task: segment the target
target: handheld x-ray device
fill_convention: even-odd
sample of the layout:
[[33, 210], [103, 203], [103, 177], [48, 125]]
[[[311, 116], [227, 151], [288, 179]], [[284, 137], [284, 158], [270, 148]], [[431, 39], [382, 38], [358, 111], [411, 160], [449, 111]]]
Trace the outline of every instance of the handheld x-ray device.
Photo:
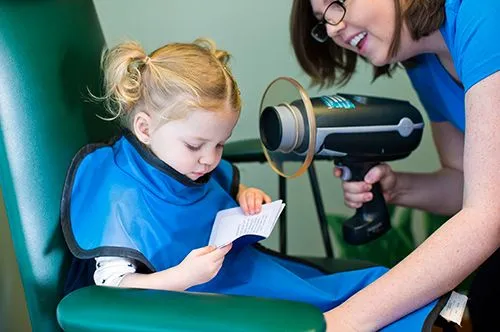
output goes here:
[[[338, 167], [342, 169], [342, 179], [346, 181], [362, 181], [369, 170], [381, 162], [406, 158], [421, 142], [424, 125], [422, 117], [418, 110], [406, 101], [358, 95], [340, 94], [310, 98], [307, 93], [297, 81], [288, 77], [280, 77], [271, 82], [263, 95], [260, 107], [260, 135], [266, 157], [274, 171], [283, 177], [299, 177], [309, 166], [315, 155], [330, 157]], [[390, 218], [380, 185], [376, 183], [372, 187], [373, 200], [358, 208], [355, 214], [343, 224], [343, 234], [345, 241], [351, 244], [361, 244], [366, 243], [380, 236], [390, 229]], [[285, 161], [296, 161], [296, 163], [289, 163], [284, 167]], [[294, 167], [288, 164], [299, 165]]]

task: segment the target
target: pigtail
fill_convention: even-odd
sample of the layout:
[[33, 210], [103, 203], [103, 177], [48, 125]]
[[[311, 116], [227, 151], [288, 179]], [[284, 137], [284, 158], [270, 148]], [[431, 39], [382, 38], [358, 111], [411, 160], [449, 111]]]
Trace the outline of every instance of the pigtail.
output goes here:
[[142, 75], [145, 66], [151, 66], [151, 60], [147, 55], [142, 47], [137, 42], [126, 42], [116, 46], [111, 49], [104, 52], [101, 59], [101, 67], [104, 73], [104, 96], [97, 98], [104, 102], [106, 110], [111, 114], [112, 118], [106, 120], [113, 120], [128, 114], [133, 107], [141, 97]]
[[215, 57], [225, 66], [228, 64], [230, 58], [230, 54], [227, 51], [221, 50], [216, 49], [214, 52]]
[[223, 50], [217, 49], [214, 41], [210, 39], [204, 38], [199, 38], [194, 41], [195, 42], [193, 43], [197, 45], [208, 50], [223, 66], [227, 65], [230, 59], [230, 55], [227, 51]]

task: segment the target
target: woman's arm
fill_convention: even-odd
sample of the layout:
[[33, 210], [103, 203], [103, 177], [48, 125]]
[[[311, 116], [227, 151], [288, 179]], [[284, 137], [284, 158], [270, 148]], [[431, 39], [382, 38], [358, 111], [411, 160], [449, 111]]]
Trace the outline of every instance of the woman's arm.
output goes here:
[[441, 169], [433, 173], [427, 174], [405, 173], [396, 173], [397, 181], [396, 180], [395, 196], [391, 203], [398, 205], [419, 209], [442, 215], [453, 215], [461, 209], [463, 200], [463, 169], [464, 135], [449, 122], [435, 122], [431, 124], [434, 141], [440, 158]]
[[334, 331], [337, 319], [359, 331], [371, 331], [376, 330], [396, 320], [410, 312], [426, 304], [455, 287], [500, 246], [500, 181], [498, 177], [500, 162], [500, 117], [498, 113], [500, 108], [500, 71], [472, 86], [466, 94], [466, 128], [464, 155], [464, 208], [422, 243], [416, 250], [378, 280], [356, 294], [343, 304], [325, 315], [330, 330]]

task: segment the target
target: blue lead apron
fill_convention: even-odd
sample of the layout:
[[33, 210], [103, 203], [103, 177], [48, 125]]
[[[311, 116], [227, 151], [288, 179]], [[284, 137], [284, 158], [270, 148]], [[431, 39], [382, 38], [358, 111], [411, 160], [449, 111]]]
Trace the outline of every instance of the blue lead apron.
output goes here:
[[[197, 181], [193, 181], [173, 169], [157, 158], [131, 134], [127, 133], [109, 145], [91, 145], [82, 149], [73, 160], [65, 185], [61, 210], [64, 236], [73, 255], [79, 259], [92, 259], [99, 256], [118, 256], [134, 259], [150, 272], [160, 271], [177, 265], [193, 250], [207, 245], [216, 213], [220, 210], [237, 206], [235, 199], [239, 184], [239, 176], [236, 168], [223, 160], [213, 172]], [[376, 267], [327, 275], [315, 268], [261, 252], [250, 244], [230, 251], [218, 275], [207, 283], [191, 287], [188, 291], [263, 297], [306, 302], [316, 306], [324, 312], [337, 306], [386, 272], [386, 268]], [[382, 331], [421, 331], [428, 316], [437, 303], [433, 302], [386, 327]]]

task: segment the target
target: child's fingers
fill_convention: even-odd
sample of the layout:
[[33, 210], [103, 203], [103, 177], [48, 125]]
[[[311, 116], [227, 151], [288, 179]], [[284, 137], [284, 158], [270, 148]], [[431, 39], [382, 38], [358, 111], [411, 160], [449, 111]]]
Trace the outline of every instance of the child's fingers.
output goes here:
[[209, 253], [214, 251], [216, 248], [212, 246], [206, 246], [196, 249], [192, 250], [189, 255], [196, 256], [201, 256]]
[[222, 247], [221, 247], [217, 249], [221, 251], [225, 254], [224, 255], [228, 253], [232, 248], [233, 243], [230, 243]]
[[255, 202], [254, 200], [255, 208], [255, 213], [260, 213], [260, 212], [262, 208], [262, 203], [264, 199], [264, 197], [260, 195], [256, 195]]
[[265, 203], [271, 203], [272, 201], [271, 197], [269, 195], [265, 194], [264, 195], [263, 199]]
[[247, 201], [245, 196], [241, 196], [243, 197], [240, 197], [239, 201], [241, 209], [242, 209], [245, 214], [248, 214], [248, 206]]
[[272, 201], [271, 197], [260, 190], [248, 189], [241, 196], [239, 200], [240, 206], [246, 215], [251, 214], [259, 213], [262, 207], [262, 203], [271, 203]]
[[255, 204], [256, 200], [256, 196], [254, 192], [249, 192], [247, 195], [247, 201], [249, 213], [251, 214], [255, 213], [255, 208], [256, 208]]
[[227, 253], [231, 250], [232, 246], [232, 244], [229, 244], [223, 247], [219, 248], [210, 253], [212, 261], [217, 261], [222, 258], [224, 258]]

